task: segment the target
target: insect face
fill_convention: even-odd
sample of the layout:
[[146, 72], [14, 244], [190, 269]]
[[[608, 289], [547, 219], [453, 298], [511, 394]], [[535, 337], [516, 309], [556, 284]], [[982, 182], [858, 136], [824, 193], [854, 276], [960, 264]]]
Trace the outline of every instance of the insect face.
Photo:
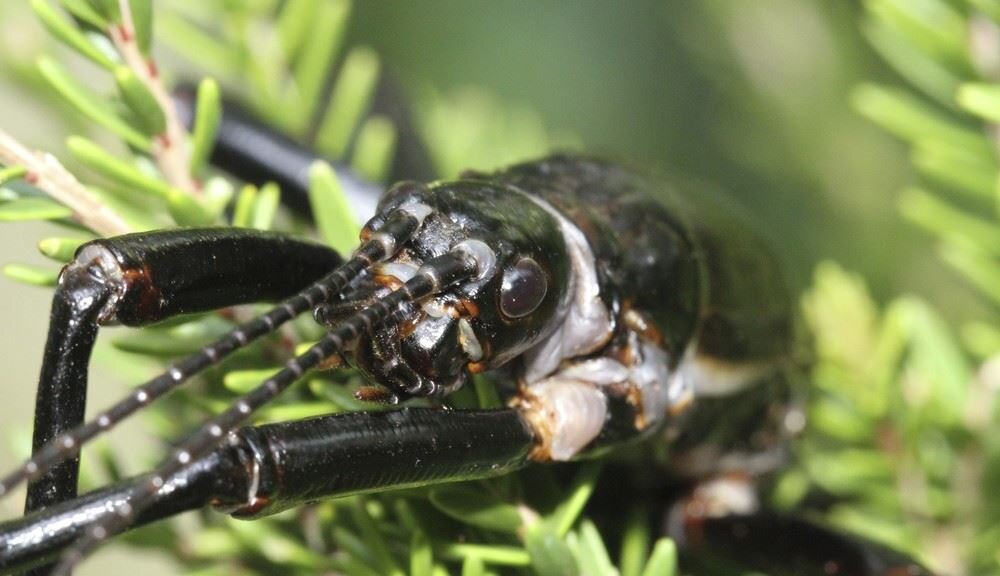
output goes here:
[[[564, 315], [569, 294], [570, 275], [565, 241], [552, 214], [521, 192], [496, 183], [469, 180], [427, 187], [405, 184], [387, 194], [379, 213], [385, 214], [403, 203], [416, 201], [432, 209], [420, 231], [389, 261], [378, 265], [359, 292], [378, 298], [401, 285], [427, 260], [458, 246], [477, 253], [477, 260], [491, 262], [476, 277], [426, 301], [403, 307], [396, 319], [359, 343], [353, 354], [353, 361], [363, 372], [401, 397], [447, 393], [463, 385], [468, 373], [493, 369], [511, 361], [550, 333]], [[320, 320], [335, 325], [337, 317], [325, 318]], [[380, 221], [378, 215], [368, 228], [375, 229]]]

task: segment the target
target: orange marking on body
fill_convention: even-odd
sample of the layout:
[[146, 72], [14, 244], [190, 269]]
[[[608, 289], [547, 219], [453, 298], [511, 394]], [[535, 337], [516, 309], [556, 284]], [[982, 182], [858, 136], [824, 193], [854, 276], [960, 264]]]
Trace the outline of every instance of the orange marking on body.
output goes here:
[[355, 391], [354, 396], [358, 401], [385, 404], [390, 403], [394, 396], [392, 392], [385, 388], [380, 386], [361, 386]]
[[469, 299], [461, 299], [456, 306], [457, 309], [462, 316], [467, 316], [473, 318], [477, 317], [480, 312], [478, 305], [473, 301]]
[[152, 316], [154, 312], [160, 308], [161, 304], [161, 295], [159, 291], [155, 286], [150, 269], [146, 264], [141, 269], [135, 268], [129, 268], [123, 269], [123, 276], [129, 292], [136, 290], [138, 291], [138, 309], [137, 311], [140, 316]]
[[232, 512], [231, 515], [235, 517], [250, 517], [254, 516], [266, 508], [270, 503], [270, 499], [266, 497], [254, 497], [252, 501]]
[[322, 370], [328, 370], [337, 368], [341, 367], [344, 363], [343, 357], [338, 354], [334, 354], [329, 356], [328, 356], [317, 364], [317, 369]]

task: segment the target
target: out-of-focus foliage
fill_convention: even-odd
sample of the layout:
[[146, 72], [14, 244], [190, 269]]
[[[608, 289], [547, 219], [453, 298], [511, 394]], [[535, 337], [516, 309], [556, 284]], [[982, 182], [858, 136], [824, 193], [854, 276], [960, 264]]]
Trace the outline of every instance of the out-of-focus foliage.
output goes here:
[[[1000, 574], [1000, 495], [995, 488], [1000, 468], [1000, 416], [995, 399], [1000, 388], [1000, 331], [996, 324], [980, 318], [951, 330], [927, 302], [913, 297], [898, 298], [879, 311], [859, 278], [829, 264], [818, 267], [813, 288], [804, 296], [804, 312], [816, 338], [816, 363], [812, 373], [813, 394], [808, 409], [810, 426], [797, 450], [801, 464], [781, 481], [775, 496], [786, 504], [817, 498], [830, 505], [823, 515], [831, 522], [914, 552], [934, 568], [948, 574]], [[909, 84], [864, 84], [855, 90], [852, 101], [859, 112], [908, 143], [919, 180], [899, 195], [900, 215], [937, 238], [937, 254], [994, 305], [1000, 307], [1000, 204], [997, 127], [1000, 117], [1000, 26], [1000, 4], [991, 1], [973, 2], [869, 0], [862, 28], [870, 44]]]

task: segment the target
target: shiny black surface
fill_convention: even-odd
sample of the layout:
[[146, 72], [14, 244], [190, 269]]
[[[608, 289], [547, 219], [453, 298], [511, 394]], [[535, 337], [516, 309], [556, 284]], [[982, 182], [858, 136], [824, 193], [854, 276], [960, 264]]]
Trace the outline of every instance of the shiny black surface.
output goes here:
[[[417, 201], [433, 209], [421, 229], [395, 257], [396, 261], [418, 263], [447, 252], [457, 243], [471, 239], [484, 242], [496, 256], [496, 272], [481, 281], [464, 282], [436, 300], [439, 305], [454, 312], [443, 318], [429, 318], [424, 308], [413, 306], [401, 312], [399, 326], [388, 326], [371, 340], [362, 341], [356, 359], [359, 367], [376, 381], [392, 387], [405, 398], [405, 382], [431, 381], [434, 389], [448, 388], [464, 381], [470, 361], [477, 371], [493, 369], [504, 365], [544, 338], [555, 328], [568, 297], [570, 265], [563, 236], [556, 220], [550, 213], [518, 192], [504, 185], [485, 181], [460, 180], [424, 186], [404, 186], [393, 190], [383, 198], [379, 212], [388, 213], [404, 202]], [[542, 300], [530, 314], [514, 318], [503, 315], [500, 305], [504, 273], [525, 258], [534, 259], [546, 276], [547, 289]], [[471, 361], [459, 345], [455, 323], [460, 316], [470, 323], [482, 348], [482, 357]]]
[[[534, 439], [516, 410], [446, 411], [427, 409], [404, 409], [399, 411], [346, 413], [239, 430], [232, 440], [175, 474], [128, 529], [211, 504], [242, 517], [256, 517], [271, 514], [309, 501], [377, 490], [490, 477], [503, 474], [524, 466]], [[52, 560], [93, 525], [115, 513], [116, 506], [130, 497], [148, 478], [138, 476], [21, 518], [0, 523], [0, 573], [10, 573], [40, 566]], [[260, 482], [252, 493], [255, 473]]]
[[[98, 315], [111, 294], [107, 286], [94, 280], [84, 267], [76, 267], [66, 270], [54, 294], [49, 323], [49, 328], [37, 390], [32, 447], [37, 450], [63, 432], [81, 423], [85, 413], [90, 355], [96, 340]], [[29, 483], [25, 511], [30, 512], [76, 496], [79, 467], [79, 456], [67, 459], [42, 476]]]
[[177, 314], [205, 311], [244, 303], [276, 300], [289, 296], [332, 270], [342, 262], [341, 256], [328, 247], [278, 234], [256, 230], [231, 228], [204, 228], [171, 230], [131, 234], [95, 241], [111, 251], [124, 272], [127, 290], [118, 304], [116, 319], [125, 325], [143, 325]]
[[363, 412], [325, 416], [297, 422], [277, 424], [248, 429], [241, 432], [262, 463], [258, 502], [237, 513], [242, 516], [268, 515], [313, 500], [386, 489], [474, 479], [502, 475], [526, 465], [528, 453], [533, 444], [533, 436], [515, 410], [460, 410], [450, 411], [411, 408], [395, 411]]
[[757, 514], [707, 518], [698, 522], [696, 533], [688, 544], [691, 549], [710, 559], [712, 567], [727, 562], [743, 570], [751, 569], [775, 576], [930, 576], [930, 572], [914, 561], [886, 547], [832, 530], [796, 517], [774, 513], [761, 512]]
[[[71, 500], [52, 505], [41, 511], [18, 519], [0, 523], [0, 573], [5, 574], [40, 566], [57, 559], [59, 554], [99, 520], [114, 513], [115, 504], [124, 501], [135, 487], [145, 477], [137, 477], [87, 494]], [[223, 447], [209, 457], [193, 464], [172, 479], [157, 496], [155, 501], [137, 520], [134, 527], [172, 516], [185, 511], [201, 508], [216, 500], [232, 503], [245, 501], [249, 480], [246, 465], [235, 447]]]

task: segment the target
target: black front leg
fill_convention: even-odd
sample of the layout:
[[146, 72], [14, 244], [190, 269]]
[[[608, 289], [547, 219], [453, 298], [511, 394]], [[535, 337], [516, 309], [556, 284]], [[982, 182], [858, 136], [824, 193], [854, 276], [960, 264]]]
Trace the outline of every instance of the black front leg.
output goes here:
[[[99, 324], [112, 321], [136, 327], [177, 315], [255, 301], [275, 300], [289, 296], [336, 267], [342, 261], [335, 252], [323, 246], [265, 232], [224, 228], [141, 233], [94, 241], [81, 248], [75, 261], [65, 267], [54, 296], [49, 330], [37, 393], [32, 455], [49, 442], [84, 421], [89, 361]], [[30, 483], [25, 510], [31, 512], [75, 496], [80, 458], [74, 457], [60, 463]]]
[[[171, 478], [130, 528], [212, 504], [243, 518], [272, 514], [309, 501], [387, 489], [485, 478], [505, 474], [526, 465], [535, 439], [519, 413], [513, 409], [479, 410], [404, 409], [396, 411], [344, 413], [293, 422], [242, 428], [227, 443]], [[130, 501], [134, 489], [149, 480], [147, 476], [140, 476], [50, 507], [23, 518], [0, 523], [0, 575], [50, 563], [94, 525], [114, 514], [119, 504]]]

